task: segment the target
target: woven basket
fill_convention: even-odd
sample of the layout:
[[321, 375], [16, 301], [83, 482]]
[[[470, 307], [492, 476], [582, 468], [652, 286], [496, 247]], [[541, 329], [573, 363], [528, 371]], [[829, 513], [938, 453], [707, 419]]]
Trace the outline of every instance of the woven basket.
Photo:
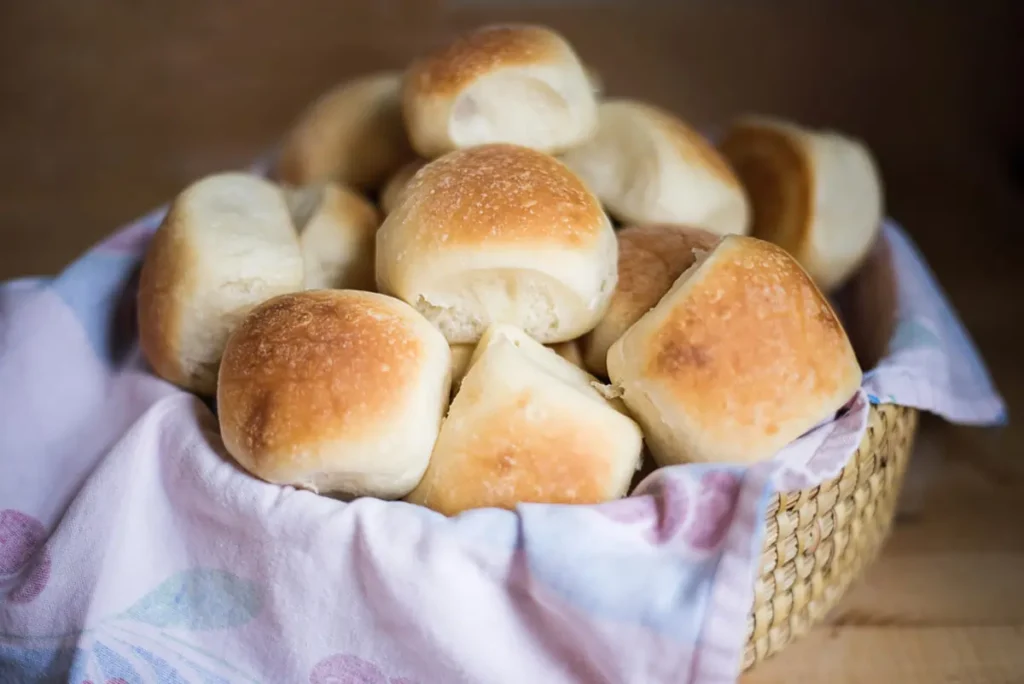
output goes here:
[[871, 406], [866, 434], [857, 450], [839, 476], [815, 488], [777, 495], [769, 506], [766, 516], [767, 531], [753, 607], [748, 623], [748, 637], [743, 660], [744, 671], [777, 652], [822, 620], [868, 563], [875, 558], [888, 535], [917, 424], [916, 410], [894, 405]]

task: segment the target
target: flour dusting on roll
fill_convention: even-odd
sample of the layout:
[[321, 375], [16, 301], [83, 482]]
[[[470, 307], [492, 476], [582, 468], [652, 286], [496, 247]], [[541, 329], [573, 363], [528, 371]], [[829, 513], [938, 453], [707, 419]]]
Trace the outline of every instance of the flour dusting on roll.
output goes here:
[[346, 290], [320, 290], [287, 295], [270, 300], [252, 312], [230, 338], [221, 366], [217, 400], [222, 436], [227, 450], [248, 471], [269, 482], [294, 485], [325, 493], [398, 499], [414, 488], [425, 471], [448, 402], [451, 359], [446, 341], [427, 321], [402, 301], [374, 293]]
[[553, 157], [516, 145], [486, 145], [450, 153], [422, 168], [411, 181], [399, 206], [389, 214], [377, 235], [377, 279], [379, 290], [406, 300], [435, 324], [452, 344], [475, 343], [492, 323], [507, 323], [523, 328], [531, 337], [545, 344], [572, 340], [593, 328], [603, 315], [615, 285], [617, 247], [614, 232], [599, 203], [574, 174]]
[[598, 111], [598, 132], [590, 141], [564, 154], [563, 159], [592, 189], [615, 217], [627, 223], [666, 223], [700, 228], [718, 234], [746, 234], [749, 230], [749, 209], [743, 189], [736, 175], [710, 142], [675, 116], [653, 106], [627, 100], [611, 100], [601, 104]]
[[754, 235], [777, 244], [795, 256], [820, 286], [827, 291], [834, 290], [845, 281], [867, 256], [880, 230], [884, 213], [882, 185], [878, 170], [869, 150], [860, 142], [833, 132], [808, 130], [786, 122], [765, 118], [752, 117], [737, 121], [723, 138], [720, 147], [743, 181], [752, 204]]
[[149, 246], [141, 272], [138, 300], [139, 338], [144, 355], [157, 374], [175, 384], [200, 394], [211, 395], [215, 392], [218, 365], [229, 334], [253, 307], [272, 297], [303, 288], [303, 260], [283, 193], [273, 184], [250, 174], [226, 173], [207, 177], [192, 184], [175, 198]]
[[596, 123], [596, 102], [593, 81], [566, 40], [548, 28], [525, 25], [487, 26], [462, 36], [446, 46], [413, 63], [406, 74], [403, 91], [403, 109], [412, 144], [418, 153], [427, 158], [434, 158], [452, 150], [499, 142], [513, 143], [552, 153], [565, 150], [581, 143], [593, 134]]
[[857, 392], [862, 375], [848, 338], [832, 308], [803, 269], [788, 253], [770, 243], [750, 237], [728, 236], [680, 277], [656, 307], [639, 319], [610, 349], [607, 360], [610, 378], [622, 392], [625, 403], [643, 427], [647, 443], [660, 466], [686, 462], [749, 463], [768, 459], [790, 442], [836, 412]]

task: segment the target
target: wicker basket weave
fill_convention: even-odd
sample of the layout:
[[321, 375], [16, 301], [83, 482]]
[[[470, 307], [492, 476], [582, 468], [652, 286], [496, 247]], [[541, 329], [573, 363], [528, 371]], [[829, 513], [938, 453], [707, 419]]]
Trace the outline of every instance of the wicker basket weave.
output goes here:
[[838, 477], [811, 489], [778, 495], [769, 505], [766, 522], [767, 530], [760, 571], [755, 587], [755, 598], [748, 625], [748, 638], [743, 659], [744, 671], [777, 652], [821, 621], [867, 564], [875, 558], [888, 534], [917, 424], [916, 410], [893, 405], [872, 406], [866, 433], [858, 449]]

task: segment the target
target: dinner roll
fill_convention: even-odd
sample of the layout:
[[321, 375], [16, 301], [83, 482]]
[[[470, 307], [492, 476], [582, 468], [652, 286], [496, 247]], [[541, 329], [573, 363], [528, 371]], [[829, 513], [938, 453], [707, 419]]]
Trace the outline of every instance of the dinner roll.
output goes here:
[[276, 295], [299, 290], [303, 279], [303, 265], [298, 243], [283, 194], [276, 186], [256, 176], [240, 173], [226, 173], [207, 177], [193, 184], [175, 198], [149, 246], [142, 268], [137, 302], [140, 345], [146, 359], [160, 377], [199, 394], [213, 395], [216, 387], [217, 370], [229, 333], [254, 306]]
[[401, 73], [378, 73], [346, 82], [325, 93], [302, 114], [284, 141], [277, 165], [276, 176], [282, 182], [298, 186], [333, 180], [361, 189], [377, 188], [402, 165], [413, 157], [402, 119], [400, 94]]
[[656, 307], [639, 319], [608, 351], [608, 373], [643, 429], [650, 449], [661, 466], [682, 462], [749, 463], [771, 458], [782, 447], [837, 411], [856, 393], [862, 375], [845, 332], [830, 305], [796, 261], [781, 248], [753, 237], [728, 236], [680, 277]]
[[268, 482], [292, 485], [323, 493], [394, 498], [404, 496], [418, 483], [427, 465], [449, 397], [450, 363], [448, 345], [437, 330], [405, 303], [379, 294], [350, 290], [319, 290], [286, 295], [270, 300], [253, 311], [230, 337], [220, 370], [217, 404], [222, 437], [228, 452], [247, 470]]
[[729, 166], [709, 142], [676, 117], [652, 106], [626, 100], [612, 100], [601, 104], [598, 111], [598, 132], [590, 141], [566, 153], [562, 160], [581, 177], [615, 216], [627, 223], [667, 223], [701, 228], [717, 234], [744, 234], [748, 232], [749, 213], [747, 201], [739, 181]]
[[373, 290], [375, 286], [374, 259], [376, 231], [380, 223], [380, 217], [375, 207], [362, 196], [339, 184], [330, 183], [285, 192], [299, 238], [304, 264], [304, 288], [309, 289], [323, 289], [328, 288]]
[[643, 441], [639, 427], [630, 418], [611, 407], [591, 381], [590, 376], [517, 330], [509, 334], [507, 330], [490, 333], [482, 340], [442, 427], [426, 474], [407, 500], [449, 515], [477, 507], [513, 508], [520, 503], [596, 503], [624, 496], [638, 465]]
[[630, 227], [617, 232], [619, 248], [618, 267], [618, 282], [608, 310], [595, 329], [583, 337], [580, 344], [585, 368], [602, 377], [607, 377], [607, 353], [612, 344], [638, 319], [657, 304], [679, 276], [694, 263], [698, 254], [711, 249], [720, 237], [703, 230], [656, 224]]
[[389, 214], [400, 202], [407, 184], [415, 174], [427, 162], [420, 157], [407, 163], [394, 173], [381, 190], [379, 200], [381, 209], [385, 215]]
[[403, 91], [403, 112], [413, 147], [423, 157], [434, 158], [452, 150], [499, 142], [513, 143], [552, 153], [564, 150], [583, 142], [593, 134], [596, 124], [596, 102], [592, 81], [571, 47], [562, 36], [547, 28], [523, 25], [487, 26], [463, 36], [412, 64], [406, 74]]
[[377, 280], [380, 290], [409, 302], [439, 328], [452, 344], [475, 343], [492, 323], [508, 323], [522, 328], [533, 338], [546, 344], [576, 338], [594, 327], [603, 315], [615, 285], [617, 248], [614, 232], [600, 205], [575, 175], [553, 157], [519, 146], [499, 144], [456, 151], [422, 168], [410, 182], [400, 205], [389, 214], [377, 235]]
[[883, 217], [883, 193], [879, 173], [868, 149], [860, 142], [832, 132], [806, 130], [784, 122], [763, 118], [749, 118], [737, 122], [725, 135], [720, 146], [746, 187], [753, 211], [753, 235], [774, 242], [796, 257], [821, 288], [831, 290], [842, 284], [864, 259], [879, 232]]

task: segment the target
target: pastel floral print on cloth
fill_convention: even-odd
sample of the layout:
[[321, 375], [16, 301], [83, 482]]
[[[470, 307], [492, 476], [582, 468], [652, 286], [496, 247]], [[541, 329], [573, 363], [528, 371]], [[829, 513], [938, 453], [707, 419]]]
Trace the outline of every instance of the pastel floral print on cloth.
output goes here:
[[356, 656], [348, 654], [335, 654], [324, 659], [315, 666], [309, 678], [310, 684], [419, 684], [414, 680], [404, 677], [388, 677], [377, 665]]
[[[110, 616], [82, 631], [55, 635], [19, 636], [6, 643], [0, 642], [0, 682], [71, 682], [75, 684], [142, 684], [155, 681], [161, 684], [223, 684], [261, 681], [211, 651], [189, 643], [188, 634], [238, 628], [250, 622], [262, 609], [263, 595], [254, 583], [219, 569], [195, 568], [171, 576], [120, 614]], [[3, 562], [8, 563], [25, 543], [4, 546]], [[23, 529], [8, 519], [5, 530]], [[16, 539], [9, 531], [5, 538]]]
[[652, 545], [665, 544], [677, 538], [684, 540], [692, 552], [705, 553], [715, 549], [722, 542], [734, 515], [740, 491], [741, 479], [739, 475], [729, 472], [709, 472], [698, 478], [679, 473], [661, 479], [643, 491], [641, 496], [634, 496], [596, 507], [604, 516], [626, 525], [655, 522], [656, 526], [644, 531], [644, 539]]
[[48, 551], [44, 546], [46, 531], [42, 523], [36, 519], [17, 510], [8, 509], [0, 511], [0, 594], [13, 603], [27, 603], [33, 601], [45, 588], [50, 576], [51, 562]]

